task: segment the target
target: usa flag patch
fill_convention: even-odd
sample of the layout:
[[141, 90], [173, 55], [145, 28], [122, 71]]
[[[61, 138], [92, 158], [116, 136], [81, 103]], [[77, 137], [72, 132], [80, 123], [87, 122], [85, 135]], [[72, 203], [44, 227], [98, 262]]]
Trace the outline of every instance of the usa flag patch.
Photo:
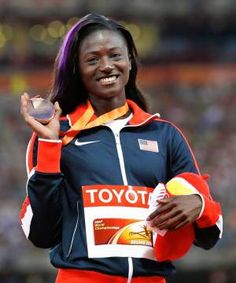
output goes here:
[[150, 140], [138, 139], [139, 146], [140, 150], [155, 152], [159, 152], [158, 143], [157, 141]]

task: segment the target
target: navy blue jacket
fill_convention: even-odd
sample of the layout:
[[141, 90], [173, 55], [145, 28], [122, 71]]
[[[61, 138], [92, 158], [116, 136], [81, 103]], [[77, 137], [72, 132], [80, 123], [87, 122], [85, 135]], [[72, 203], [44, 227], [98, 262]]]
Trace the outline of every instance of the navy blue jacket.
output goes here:
[[[144, 112], [133, 102], [128, 102], [134, 116], [125, 127], [121, 130], [119, 135], [115, 137], [111, 129], [103, 125], [90, 129], [81, 131], [68, 145], [62, 147], [61, 141], [52, 141], [40, 139], [33, 135], [29, 144], [27, 152], [27, 159], [29, 178], [27, 184], [27, 195], [21, 210], [22, 227], [27, 237], [36, 246], [42, 248], [49, 248], [50, 258], [53, 265], [59, 268], [70, 268], [99, 271], [105, 273], [127, 277], [132, 264], [133, 276], [150, 276], [157, 275], [166, 277], [173, 272], [174, 268], [171, 262], [159, 262], [154, 259], [129, 256], [101, 257], [88, 258], [84, 203], [82, 191], [82, 186], [93, 185], [122, 185], [155, 188], [159, 182], [165, 183], [178, 174], [185, 172], [191, 172], [200, 174], [196, 161], [186, 139], [178, 128], [171, 123], [161, 119], [156, 115], [152, 116]], [[219, 226], [215, 225], [204, 229], [196, 228], [196, 245], [206, 248], [210, 248], [217, 242], [220, 233]], [[64, 133], [77, 118], [78, 110], [61, 120], [61, 129]], [[146, 143], [144, 150], [140, 149], [140, 141]], [[153, 144], [157, 147], [152, 151]]]

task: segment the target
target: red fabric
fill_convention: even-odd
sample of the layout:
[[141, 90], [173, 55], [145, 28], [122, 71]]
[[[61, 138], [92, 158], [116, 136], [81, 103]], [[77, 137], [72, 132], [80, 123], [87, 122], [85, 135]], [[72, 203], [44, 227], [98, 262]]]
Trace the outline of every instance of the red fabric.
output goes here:
[[[128, 278], [123, 277], [119, 276], [114, 276], [101, 273], [93, 271], [80, 270], [70, 269], [59, 269], [57, 277], [55, 283], [79, 283], [77, 282], [86, 283], [127, 283]], [[146, 277], [136, 277], [132, 278], [131, 283], [166, 283], [165, 279], [163, 277], [155, 276]]]
[[187, 181], [193, 186], [203, 195], [211, 199], [209, 187], [207, 183], [204, 178], [200, 175], [198, 175], [194, 173], [183, 173], [176, 176], [185, 179]]
[[[175, 231], [169, 231], [163, 236], [158, 235], [156, 240], [154, 249], [156, 257], [159, 261], [171, 260], [175, 260], [180, 258], [186, 254], [191, 247], [194, 241], [195, 236], [193, 227], [192, 223]], [[212, 200], [207, 182], [205, 180], [202, 176], [192, 173], [182, 173], [175, 177], [183, 178], [195, 188], [202, 196], [204, 200], [204, 209], [202, 214], [196, 222], [200, 228], [209, 227], [215, 225], [221, 213], [220, 205], [216, 202]]]
[[220, 204], [214, 201], [211, 196], [210, 192], [209, 187], [204, 177], [191, 173], [184, 173], [179, 175], [179, 177], [182, 177], [190, 183], [200, 192], [204, 199], [205, 205], [203, 212], [201, 216], [196, 222], [198, 225], [198, 227], [203, 228], [213, 226], [217, 221], [219, 217], [222, 213], [221, 209]]
[[[83, 115], [83, 114], [86, 110], [88, 106], [86, 105], [88, 104], [83, 104], [81, 105], [75, 109], [72, 113], [68, 114], [69, 120], [70, 118], [71, 125], [75, 124], [78, 118], [79, 117]], [[64, 118], [63, 116], [61, 119]]]
[[205, 207], [203, 212], [201, 216], [196, 222], [199, 228], [203, 228], [213, 226], [217, 221], [220, 215], [222, 214], [220, 204], [204, 196], [203, 196], [205, 203]]
[[35, 169], [36, 171], [46, 173], [59, 173], [60, 171], [60, 165], [61, 151], [62, 143], [60, 142], [45, 141], [39, 139], [38, 144], [37, 165]]
[[147, 119], [152, 117], [152, 115], [142, 110], [136, 103], [131, 100], [127, 100], [127, 102], [133, 113], [133, 116], [129, 122], [129, 124], [134, 125], [142, 123]]
[[175, 231], [168, 231], [163, 237], [158, 235], [154, 249], [155, 254], [158, 261], [175, 260], [176, 260], [182, 257], [188, 252], [192, 245], [194, 240], [195, 235], [194, 234], [194, 230], [192, 224], [189, 224]]
[[20, 212], [20, 219], [23, 219], [25, 215], [27, 208], [30, 203], [29, 198], [27, 195], [22, 205]]

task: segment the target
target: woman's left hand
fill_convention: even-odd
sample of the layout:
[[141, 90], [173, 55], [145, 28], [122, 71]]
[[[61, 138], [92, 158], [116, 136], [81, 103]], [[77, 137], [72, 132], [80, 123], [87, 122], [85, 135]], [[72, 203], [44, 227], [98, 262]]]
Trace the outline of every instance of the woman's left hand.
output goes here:
[[200, 196], [196, 194], [191, 195], [184, 195], [171, 197], [160, 200], [158, 200], [158, 208], [154, 212], [150, 214], [147, 220], [149, 221], [149, 225], [154, 228], [154, 227], [164, 231], [164, 229], [171, 230], [175, 230], [195, 221], [198, 217], [201, 211], [202, 205], [202, 200]]

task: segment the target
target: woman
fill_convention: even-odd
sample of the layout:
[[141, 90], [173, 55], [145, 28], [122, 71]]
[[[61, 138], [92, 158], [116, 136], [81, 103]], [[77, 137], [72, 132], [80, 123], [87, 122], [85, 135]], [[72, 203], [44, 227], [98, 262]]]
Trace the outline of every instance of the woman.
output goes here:
[[50, 258], [53, 265], [58, 268], [57, 283], [88, 282], [150, 282], [166, 282], [165, 278], [173, 272], [174, 268], [168, 257], [159, 261], [154, 248], [158, 246], [158, 238], [155, 230], [179, 231], [190, 224], [194, 229], [194, 242], [205, 249], [214, 246], [220, 235], [219, 221], [220, 217], [220, 209], [208, 212], [209, 207], [218, 205], [203, 194], [196, 193], [176, 196], [158, 200], [158, 205], [152, 210], [148, 209], [151, 193], [161, 183], [167, 184], [176, 176], [187, 171], [201, 177], [196, 161], [186, 140], [177, 128], [172, 124], [146, 112], [145, 103], [139, 90], [136, 85], [137, 65], [137, 52], [131, 35], [122, 25], [99, 14], [89, 14], [72, 27], [65, 38], [59, 52], [55, 63], [54, 82], [51, 98], [56, 110], [54, 117], [47, 125], [43, 125], [30, 116], [27, 109], [29, 95], [23, 94], [21, 100], [21, 111], [26, 123], [35, 131], [28, 146], [27, 159], [29, 178], [27, 185], [27, 195], [21, 211], [22, 227], [28, 239], [35, 245], [42, 248], [50, 248]]

